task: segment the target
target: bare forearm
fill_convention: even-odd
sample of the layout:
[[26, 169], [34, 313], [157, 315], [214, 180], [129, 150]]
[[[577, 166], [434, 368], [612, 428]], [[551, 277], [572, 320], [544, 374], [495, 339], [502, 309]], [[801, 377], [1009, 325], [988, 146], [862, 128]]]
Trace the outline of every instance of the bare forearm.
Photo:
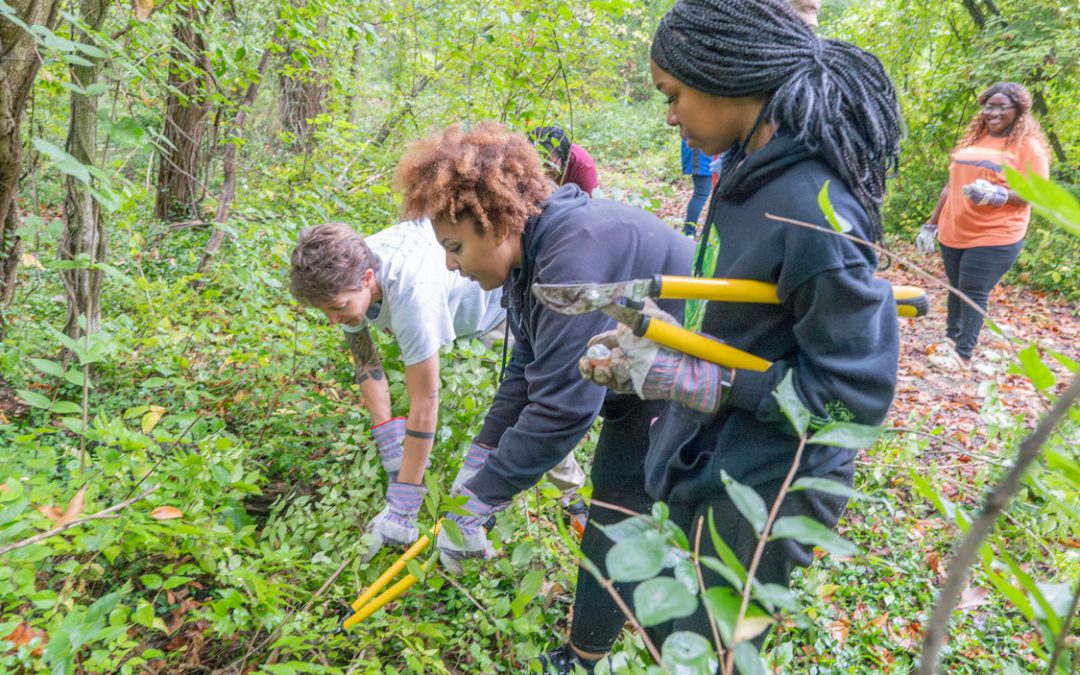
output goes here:
[[391, 414], [391, 407], [387, 381], [381, 363], [381, 359], [374, 345], [369, 329], [365, 327], [363, 330], [355, 332], [344, 332], [353, 362], [355, 380], [360, 387], [366, 406], [371, 414], [373, 424], [377, 425], [389, 419]]
[[403, 457], [399, 477], [402, 482], [421, 483], [432, 447], [437, 423], [439, 399], [439, 357], [436, 355], [424, 361], [406, 367], [405, 378], [410, 407], [403, 446]]
[[391, 410], [391, 401], [386, 379], [384, 377], [379, 379], [371, 378], [366, 379], [359, 384], [364, 401], [364, 405], [370, 413], [373, 427], [390, 419], [392, 415]]
[[928, 222], [935, 225], [939, 223], [940, 216], [948, 197], [948, 182], [942, 190], [931, 217]]

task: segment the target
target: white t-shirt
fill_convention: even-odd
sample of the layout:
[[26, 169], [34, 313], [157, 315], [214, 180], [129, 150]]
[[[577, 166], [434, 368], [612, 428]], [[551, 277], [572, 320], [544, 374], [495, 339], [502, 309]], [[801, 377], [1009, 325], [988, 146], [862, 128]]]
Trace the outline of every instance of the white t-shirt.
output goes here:
[[484, 291], [476, 282], [465, 279], [457, 272], [446, 269], [444, 249], [439, 244], [429, 223], [424, 220], [402, 222], [364, 239], [380, 263], [374, 275], [382, 294], [381, 302], [368, 309], [368, 322], [392, 334], [399, 344], [404, 365], [409, 366], [423, 361], [436, 354], [441, 347], [457, 338], [477, 337], [494, 329], [505, 317], [505, 311], [501, 306], [502, 290]]

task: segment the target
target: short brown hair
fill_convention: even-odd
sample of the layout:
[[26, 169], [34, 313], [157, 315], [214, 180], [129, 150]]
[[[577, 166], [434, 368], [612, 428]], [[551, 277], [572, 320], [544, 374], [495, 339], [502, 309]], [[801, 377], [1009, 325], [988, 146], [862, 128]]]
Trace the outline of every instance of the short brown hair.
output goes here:
[[544, 175], [538, 154], [530, 142], [522, 135], [514, 133], [498, 123], [485, 120], [467, 131], [458, 123], [412, 143], [396, 168], [394, 183], [403, 193], [403, 210], [406, 218], [429, 218], [433, 220], [448, 220], [455, 225], [461, 216], [474, 217], [479, 234], [491, 229], [498, 235], [523, 232], [528, 219], [540, 212], [540, 204], [549, 197], [555, 186]]
[[299, 302], [312, 305], [328, 301], [341, 292], [361, 288], [364, 275], [368, 269], [377, 270], [378, 260], [361, 236], [343, 223], [331, 222], [303, 229], [297, 239], [297, 244], [291, 256], [290, 291]]

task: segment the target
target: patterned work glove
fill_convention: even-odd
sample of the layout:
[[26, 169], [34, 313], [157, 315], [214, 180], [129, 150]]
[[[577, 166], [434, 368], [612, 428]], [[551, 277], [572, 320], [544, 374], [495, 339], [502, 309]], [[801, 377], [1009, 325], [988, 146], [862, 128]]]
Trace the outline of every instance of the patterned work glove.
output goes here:
[[361, 557], [361, 562], [367, 562], [384, 546], [402, 547], [410, 545], [418, 539], [419, 533], [415, 523], [426, 492], [425, 486], [408, 483], [390, 482], [386, 495], [387, 503], [383, 510], [366, 525], [365, 532], [374, 536], [374, 543]]
[[471, 443], [463, 460], [462, 466], [454, 480], [451, 490], [451, 494], [462, 494], [465, 485], [482, 467], [493, 450], [482, 446], [474, 442]]
[[[716, 412], [726, 399], [733, 376], [733, 371], [697, 358], [661, 347], [656, 343], [634, 335], [630, 327], [620, 324], [617, 329], [596, 335], [590, 340], [589, 345], [603, 345], [610, 353], [610, 364], [598, 365], [586, 355], [579, 362], [579, 369], [583, 377], [619, 393], [635, 393], [644, 400], [671, 400], [693, 409], [704, 412]], [[676, 325], [677, 321], [647, 300], [642, 314]]]
[[494, 557], [495, 551], [487, 536], [487, 523], [497, 511], [502, 510], [507, 505], [495, 506], [489, 505], [482, 501], [469, 488], [463, 488], [458, 494], [469, 497], [463, 508], [469, 515], [449, 514], [445, 518], [457, 524], [462, 536], [462, 541], [460, 545], [453, 542], [448, 535], [445, 526], [439, 533], [436, 544], [440, 552], [440, 559], [445, 569], [454, 574], [459, 575], [463, 572], [462, 561], [471, 559], [486, 560]]
[[937, 238], [938, 227], [936, 224], [926, 223], [921, 228], [916, 238], [916, 246], [918, 251], [925, 254], [932, 254], [936, 251], [935, 242]]
[[391, 482], [396, 482], [401, 465], [403, 454], [403, 444], [406, 428], [406, 417], [395, 417], [371, 428], [372, 433], [385, 471]]
[[1001, 207], [1008, 201], [1008, 190], [1005, 186], [993, 184], [983, 179], [978, 179], [962, 188], [963, 195], [977, 205], [995, 207]]

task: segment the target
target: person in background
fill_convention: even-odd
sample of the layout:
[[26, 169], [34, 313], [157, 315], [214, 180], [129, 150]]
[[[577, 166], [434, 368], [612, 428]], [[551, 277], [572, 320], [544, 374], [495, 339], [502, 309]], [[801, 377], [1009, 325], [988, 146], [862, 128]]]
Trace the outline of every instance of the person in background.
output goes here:
[[533, 129], [529, 134], [529, 138], [541, 153], [545, 174], [559, 186], [575, 184], [589, 197], [598, 186], [597, 170], [593, 159], [583, 148], [571, 141], [559, 126], [545, 126]]
[[[375, 539], [362, 557], [369, 560], [383, 545], [398, 546], [410, 544], [419, 537], [415, 521], [426, 491], [423, 481], [436, 430], [439, 404], [440, 348], [458, 338], [503, 337], [504, 310], [501, 287], [486, 291], [473, 281], [444, 268], [442, 251], [426, 221], [400, 223], [365, 238], [343, 223], [327, 223], [301, 230], [291, 261], [290, 291], [298, 301], [321, 310], [332, 324], [341, 324], [353, 359], [356, 380], [372, 420], [372, 432], [388, 482], [385, 508], [368, 523], [364, 531]], [[373, 325], [395, 336], [405, 368], [405, 384], [410, 404], [408, 417], [392, 417], [388, 384], [368, 326]], [[572, 494], [584, 484], [584, 473], [571, 456], [547, 477], [566, 494]]]
[[715, 158], [689, 146], [685, 139], [681, 139], [681, 151], [682, 173], [691, 176], [693, 187], [693, 193], [687, 205], [683, 229], [683, 234], [689, 237], [697, 237], [697, 224], [702, 210], [710, 194], [712, 187], [712, 166]]
[[[437, 541], [442, 563], [454, 572], [465, 558], [488, 559], [494, 553], [484, 525], [494, 513], [507, 507], [514, 495], [532, 486], [546, 470], [570, 453], [600, 414], [603, 419], [591, 466], [592, 498], [638, 512], [648, 512], [654, 501], [645, 493], [644, 466], [650, 424], [664, 405], [630, 395], [613, 393], [582, 379], [577, 364], [591, 335], [612, 327], [612, 320], [600, 312], [568, 316], [543, 306], [530, 291], [535, 283], [610, 283], [650, 277], [655, 274], [684, 275], [690, 272], [692, 243], [645, 210], [603, 199], [590, 199], [574, 184], [557, 188], [545, 177], [535, 152], [526, 138], [489, 121], [465, 131], [454, 125], [411, 145], [398, 167], [395, 182], [404, 192], [403, 208], [408, 217], [428, 217], [445, 252], [447, 266], [477, 280], [486, 289], [505, 287], [515, 342], [507, 371], [452, 491], [467, 498], [463, 513], [450, 513], [445, 520], [457, 523], [463, 537], [457, 544], [442, 530]], [[581, 650], [608, 650], [626, 621], [609, 593], [583, 568], [578, 574], [571, 639]], [[582, 538], [581, 551], [603, 571], [611, 541], [597, 528], [623, 521], [627, 516], [617, 510], [593, 507]], [[676, 316], [681, 314], [682, 301], [664, 300], [659, 303]], [[616, 584], [619, 593], [631, 602], [633, 584]]]
[[[1022, 173], [1033, 173], [1044, 178], [1049, 176], [1049, 150], [1039, 124], [1031, 113], [1032, 97], [1022, 85], [1007, 82], [993, 85], [978, 95], [979, 110], [968, 125], [967, 132], [952, 153], [948, 180], [929, 220], [921, 229], [916, 242], [920, 252], [932, 253], [937, 238], [949, 283], [985, 311], [988, 307], [989, 294], [1015, 262], [1022, 249], [1031, 214], [1031, 207], [1008, 187], [1004, 172], [1006, 165]], [[948, 297], [945, 341], [934, 346], [928, 358], [932, 365], [947, 370], [968, 370], [983, 324], [983, 315], [951, 292]]]
[[[831, 203], [852, 225], [851, 235], [875, 242], [882, 236], [880, 211], [887, 175], [897, 164], [902, 125], [894, 88], [876, 57], [847, 43], [819, 38], [786, 0], [680, 0], [662, 19], [651, 46], [653, 83], [667, 101], [667, 119], [692, 146], [710, 154], [726, 153], [706, 220], [707, 231], [721, 243], [711, 264], [700, 257], [694, 273], [707, 277], [749, 279], [775, 284], [780, 304], [710, 303], [705, 306], [701, 332], [772, 362], [764, 372], [727, 369], [639, 338], [624, 327], [592, 339], [612, 351], [610, 365], [597, 367], [587, 360], [578, 362], [583, 375], [617, 391], [635, 391], [642, 399], [670, 401], [652, 429], [645, 470], [648, 495], [668, 503], [670, 520], [701, 545], [702, 556], [716, 556], [708, 520], [746, 568], [754, 556], [758, 535], [724, 488], [727, 477], [755, 490], [766, 505], [773, 505], [797, 456], [796, 476], [815, 476], [851, 486], [857, 450], [810, 444], [801, 447], [798, 433], [786, 419], [773, 392], [787, 379], [816, 426], [837, 420], [875, 426], [883, 420], [894, 398], [899, 350], [898, 320], [890, 283], [874, 276], [879, 262], [874, 249], [832, 234], [816, 199], [827, 182]], [[783, 537], [766, 543], [756, 574], [757, 581], [787, 587], [793, 569], [813, 562], [812, 547]], [[847, 503], [844, 497], [812, 490], [787, 493], [777, 509], [780, 516], [807, 517], [828, 528], [835, 527]], [[686, 630], [713, 641], [708, 618], [701, 606], [694, 614], [654, 628], [660, 636]], [[704, 569], [705, 587], [725, 587], [729, 583], [712, 569]], [[818, 225], [818, 231], [774, 220], [767, 213]]]
[[798, 16], [811, 27], [817, 28], [819, 24], [818, 17], [820, 10], [821, 4], [820, 0], [790, 0], [792, 6]]

